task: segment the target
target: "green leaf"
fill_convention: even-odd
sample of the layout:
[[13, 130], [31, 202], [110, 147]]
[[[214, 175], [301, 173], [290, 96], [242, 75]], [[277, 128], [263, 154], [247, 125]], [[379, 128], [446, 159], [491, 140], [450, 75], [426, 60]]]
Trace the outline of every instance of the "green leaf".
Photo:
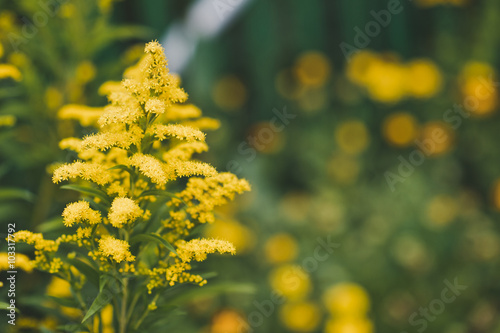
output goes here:
[[132, 38], [145, 39], [149, 39], [152, 34], [152, 30], [141, 26], [121, 26], [117, 27], [105, 27], [105, 30], [94, 31], [95, 36], [89, 50], [91, 53], [95, 53], [105, 46], [110, 44], [115, 41], [128, 39]]
[[58, 216], [58, 217], [53, 218], [42, 223], [36, 226], [35, 228], [37, 232], [44, 233], [55, 231], [66, 228], [62, 222], [63, 218]]
[[[6, 302], [0, 302], [0, 310], [7, 310], [7, 307], [11, 305], [10, 304]], [[15, 308], [15, 312], [19, 313], [19, 311], [17, 307]]]
[[71, 298], [66, 298], [56, 297], [48, 295], [46, 295], [46, 297], [53, 301], [62, 306], [74, 308], [78, 308], [79, 306], [78, 302], [75, 300]]
[[131, 168], [125, 165], [121, 164], [119, 165], [117, 165], [108, 169], [109, 170], [121, 170], [126, 171], [130, 173], [132, 172]]
[[175, 198], [182, 201], [181, 199], [174, 194], [163, 190], [146, 190], [139, 195], [139, 197], [148, 196], [162, 196]]
[[64, 185], [60, 187], [63, 189], [72, 190], [91, 196], [100, 198], [104, 202], [109, 205], [111, 201], [110, 197], [103, 191], [95, 188], [76, 185]]
[[169, 250], [177, 255], [177, 253], [174, 248], [170, 243], [160, 236], [154, 233], [149, 233], [151, 234], [142, 234], [135, 236], [130, 239], [130, 243], [132, 244], [143, 241], [149, 242], [151, 241], [156, 242], [163, 245]]
[[103, 289], [102, 289], [94, 300], [92, 304], [87, 312], [84, 317], [81, 323], [83, 323], [96, 313], [103, 307], [109, 303], [110, 303], [113, 298], [113, 293], [105, 288], [103, 285]]
[[34, 194], [26, 190], [17, 188], [4, 188], [0, 190], [0, 200], [14, 200], [18, 199], [23, 200], [30, 202], [34, 202]]
[[59, 331], [70, 332], [85, 332], [85, 333], [89, 332], [88, 328], [85, 327], [85, 326], [78, 324], [69, 324], [65, 325], [62, 325], [55, 328]]
[[100, 286], [100, 283], [99, 272], [89, 264], [81, 260], [74, 258], [75, 259], [65, 258], [64, 261], [65, 261], [72, 265], [82, 274], [87, 278], [87, 280], [95, 286]]

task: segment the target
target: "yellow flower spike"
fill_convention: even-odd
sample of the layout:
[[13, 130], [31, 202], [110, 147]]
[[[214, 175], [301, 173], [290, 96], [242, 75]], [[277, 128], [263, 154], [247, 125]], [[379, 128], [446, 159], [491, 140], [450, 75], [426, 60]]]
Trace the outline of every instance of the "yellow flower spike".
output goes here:
[[223, 253], [227, 253], [234, 254], [236, 253], [235, 249], [233, 245], [227, 241], [223, 240], [211, 239], [194, 239], [188, 242], [181, 240], [176, 243], [178, 257], [185, 262], [189, 262], [192, 260], [198, 261], [202, 261], [206, 259], [208, 254], [217, 252], [222, 254]]
[[87, 201], [78, 201], [80, 202], [71, 203], [67, 205], [62, 214], [63, 218], [63, 222], [65, 226], [70, 227], [78, 223], [83, 223], [87, 222], [88, 224], [93, 225], [101, 222], [102, 220], [100, 212], [95, 210], [91, 209]]
[[127, 261], [131, 262], [135, 260], [135, 257], [130, 253], [129, 249], [130, 245], [126, 241], [117, 239], [112, 236], [103, 236], [99, 241], [99, 253], [104, 256], [109, 257], [113, 260], [119, 263], [123, 261]]
[[160, 99], [156, 98], [151, 98], [146, 102], [145, 106], [145, 110], [150, 113], [157, 114], [162, 114], [165, 112], [166, 106], [164, 102]]
[[165, 167], [161, 161], [150, 155], [146, 155], [137, 153], [132, 156], [129, 160], [130, 165], [136, 167], [142, 174], [151, 179], [152, 182], [159, 185], [165, 185], [169, 180], [173, 179], [172, 175], [167, 173], [165, 170]]
[[110, 173], [107, 168], [102, 165], [94, 163], [87, 163], [78, 161], [71, 164], [65, 164], [59, 167], [54, 171], [53, 176], [53, 182], [56, 183], [73, 178], [79, 177], [86, 180], [91, 181], [97, 184], [101, 185], [105, 185], [111, 182], [112, 178]]
[[132, 223], [142, 216], [144, 212], [135, 201], [129, 198], [123, 197], [114, 199], [112, 203], [108, 217], [110, 222], [114, 227], [119, 228], [126, 224]]
[[170, 124], [168, 125], [155, 125], [151, 128], [150, 133], [155, 135], [160, 140], [164, 140], [168, 137], [172, 137], [180, 140], [184, 140], [190, 142], [198, 141], [205, 142], [205, 134], [199, 130], [195, 128], [187, 126], [181, 125], [174, 125]]
[[137, 145], [142, 139], [144, 135], [143, 131], [137, 126], [131, 126], [127, 132], [103, 132], [98, 134], [86, 136], [82, 142], [82, 146], [87, 149], [95, 149], [99, 150], [104, 151], [113, 147], [117, 147], [125, 149], [129, 148], [133, 145]]
[[208, 151], [208, 145], [203, 142], [190, 142], [188, 143], [182, 143], [174, 147], [168, 151], [164, 153], [162, 157], [164, 161], [172, 160], [173, 159], [177, 159], [185, 161], [190, 159], [194, 153], [200, 153]]

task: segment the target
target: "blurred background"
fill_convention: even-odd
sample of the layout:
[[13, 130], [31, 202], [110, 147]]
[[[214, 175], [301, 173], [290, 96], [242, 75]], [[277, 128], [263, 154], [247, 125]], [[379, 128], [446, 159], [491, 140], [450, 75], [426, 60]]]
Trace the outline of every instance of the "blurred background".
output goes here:
[[[417, 332], [471, 333], [500, 332], [500, 236], [499, 232], [500, 182], [498, 88], [500, 0], [308, 0], [222, 0], [166, 1], [1, 0], [0, 7], [0, 219], [3, 228], [14, 221], [18, 228], [50, 233], [57, 229], [64, 204], [75, 198], [50, 182], [51, 163], [69, 161], [76, 157], [58, 149], [59, 139], [94, 132], [93, 108], [107, 104], [98, 91], [104, 81], [121, 79], [122, 71], [140, 58], [145, 42], [156, 39], [164, 45], [171, 70], [179, 74], [192, 102], [208, 116], [221, 119], [222, 127], [207, 136], [211, 151], [201, 157], [222, 171], [227, 170], [248, 179], [254, 189], [218, 212], [218, 222], [203, 229], [205, 235], [233, 241], [239, 253], [235, 256], [217, 256], [202, 265], [202, 270], [218, 272], [205, 287], [187, 295], [166, 328], [174, 332], [230, 333], [251, 332], [323, 332], [330, 333]], [[21, 312], [16, 331], [56, 332], [55, 327], [70, 321], [75, 314], [60, 305], [45, 302], [46, 311], [33, 310], [42, 295], [63, 295], [67, 286], [42, 274], [23, 272], [18, 277], [18, 302]], [[72, 120], [71, 105], [87, 104], [88, 122]]]

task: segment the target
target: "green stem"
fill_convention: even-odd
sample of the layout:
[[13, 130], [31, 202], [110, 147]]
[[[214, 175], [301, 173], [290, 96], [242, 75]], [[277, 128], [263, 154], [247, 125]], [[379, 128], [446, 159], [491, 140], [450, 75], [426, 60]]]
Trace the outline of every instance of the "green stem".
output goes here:
[[128, 289], [128, 278], [123, 279], [123, 294], [121, 308], [121, 312], [119, 322], [120, 333], [126, 333], [127, 327], [127, 312], [126, 305], [127, 307]]
[[127, 317], [127, 321], [131, 321], [130, 320], [134, 311], [136, 305], [141, 295], [140, 293], [135, 293], [134, 297], [129, 308], [128, 314]]
[[[134, 329], [137, 330], [140, 326], [149, 313], [150, 312], [149, 305], [146, 309], [146, 310], [139, 320], [138, 321], [135, 326]], [[157, 301], [159, 297], [160, 294], [158, 292], [153, 299], [152, 303]]]

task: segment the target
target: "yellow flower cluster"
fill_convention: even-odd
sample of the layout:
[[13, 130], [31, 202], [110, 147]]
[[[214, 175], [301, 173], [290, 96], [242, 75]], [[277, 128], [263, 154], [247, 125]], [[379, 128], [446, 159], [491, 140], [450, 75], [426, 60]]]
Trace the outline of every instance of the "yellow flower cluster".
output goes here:
[[[190, 217], [202, 223], [213, 223], [215, 219], [213, 211], [215, 207], [223, 205], [234, 198], [235, 194], [250, 190], [250, 187], [247, 181], [238, 179], [234, 174], [228, 173], [221, 173], [212, 177], [206, 178], [190, 178], [184, 190], [177, 195], [181, 200], [175, 199], [171, 202], [178, 207], [187, 202], [187, 208], [183, 208]], [[173, 222], [182, 222], [178, 219], [187, 217], [183, 214], [177, 214], [172, 211]], [[167, 227], [174, 227], [176, 226], [168, 223]]]
[[99, 251], [103, 256], [110, 257], [115, 261], [119, 263], [123, 261], [134, 261], [135, 257], [131, 254], [129, 250], [130, 244], [123, 240], [117, 239], [111, 236], [106, 235], [102, 237], [99, 241]]
[[[97, 110], [71, 105], [62, 108], [58, 116], [65, 119], [78, 119], [82, 125], [99, 125], [99, 131], [82, 139], [70, 137], [60, 141], [60, 148], [76, 151], [78, 157], [76, 161], [58, 166], [53, 173], [54, 184], [70, 180], [78, 185], [71, 188], [82, 193], [84, 200], [68, 204], [62, 214], [65, 227], [75, 227], [70, 234], [60, 236], [55, 240], [45, 240], [42, 235], [23, 231], [17, 233], [18, 240], [36, 246], [34, 266], [39, 269], [57, 273], [70, 279], [73, 273], [71, 265], [64, 263], [57, 252], [60, 244], [80, 247], [86, 251], [73, 251], [72, 258], [91, 263], [100, 271], [119, 276], [124, 282], [133, 274], [138, 280], [142, 278], [150, 293], [159, 289], [157, 296], [166, 288], [177, 283], [194, 283], [202, 285], [208, 282], [201, 276], [190, 273], [192, 261], [204, 261], [210, 253], [235, 253], [234, 245], [224, 240], [187, 238], [196, 225], [215, 222], [214, 209], [233, 199], [235, 195], [251, 189], [248, 182], [228, 173], [219, 173], [210, 165], [193, 159], [193, 155], [209, 150], [202, 129], [219, 127], [218, 121], [202, 117], [201, 110], [186, 103], [187, 95], [179, 86], [180, 79], [169, 73], [163, 49], [159, 43], [151, 42], [146, 45], [144, 57], [137, 64], [126, 71], [120, 84], [108, 82], [100, 90], [108, 94], [109, 105]], [[182, 177], [188, 177], [186, 182], [173, 182]]]
[[354, 283], [341, 283], [331, 287], [324, 293], [323, 298], [324, 303], [332, 318], [327, 321], [325, 329], [325, 333], [349, 332], [362, 333], [371, 333], [374, 331], [372, 322], [366, 316], [370, 306], [369, 298], [364, 288]]
[[233, 245], [227, 241], [223, 240], [209, 239], [194, 239], [188, 242], [181, 240], [176, 243], [177, 249], [177, 256], [185, 262], [189, 262], [192, 260], [198, 261], [202, 261], [206, 259], [208, 254], [217, 252], [222, 253], [228, 253], [235, 254], [235, 249]]
[[79, 201], [68, 205], [63, 212], [63, 222], [65, 226], [70, 227], [77, 223], [82, 223], [86, 222], [91, 225], [93, 225], [101, 222], [102, 220], [100, 212], [95, 210], [91, 209], [88, 202], [84, 201]]
[[113, 200], [108, 216], [108, 221], [115, 227], [119, 228], [126, 224], [129, 224], [135, 221], [143, 215], [143, 211], [135, 201], [129, 198], [123, 197], [118, 197]]
[[442, 76], [440, 71], [436, 65], [430, 60], [426, 59], [419, 59], [413, 60], [407, 63], [403, 63], [393, 55], [387, 54], [379, 54], [369, 51], [363, 50], [352, 56], [347, 68], [347, 77], [353, 82], [362, 87], [366, 88], [369, 96], [374, 100], [385, 103], [396, 103], [404, 98], [409, 97], [424, 99], [434, 96], [441, 89], [442, 83]]

